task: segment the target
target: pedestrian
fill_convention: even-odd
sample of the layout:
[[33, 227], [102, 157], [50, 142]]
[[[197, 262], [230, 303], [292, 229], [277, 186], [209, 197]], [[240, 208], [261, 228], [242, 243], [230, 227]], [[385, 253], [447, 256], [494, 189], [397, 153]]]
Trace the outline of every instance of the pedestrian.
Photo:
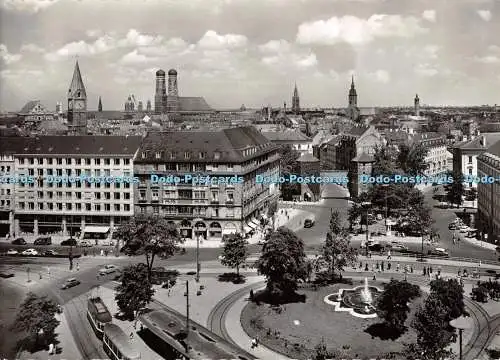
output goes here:
[[373, 281], [376, 281], [376, 272], [373, 272]]
[[426, 272], [427, 270], [425, 266], [423, 269], [423, 276], [427, 275], [426, 274]]
[[368, 272], [369, 271], [368, 264], [369, 263], [365, 263], [365, 272]]
[[77, 271], [79, 271], [80, 267], [79, 268], [79, 264], [78, 261], [76, 265]]
[[389, 261], [387, 265], [387, 270], [390, 271], [391, 269], [391, 264]]
[[100, 254], [100, 256], [104, 256], [104, 251], [105, 250], [101, 249]]
[[55, 353], [54, 350], [54, 344], [52, 343], [50, 344], [49, 345], [49, 349], [48, 353], [49, 355], [53, 355]]
[[396, 267], [396, 271], [399, 272], [400, 268], [400, 263], [397, 263]]
[[362, 269], [363, 265], [361, 261], [359, 264], [359, 268]]
[[384, 262], [382, 262], [381, 265], [381, 271], [384, 272]]
[[50, 276], [50, 267], [47, 267], [47, 275]]
[[251, 349], [253, 349], [257, 346], [257, 342], [255, 338], [251, 340]]
[[388, 250], [387, 255], [387, 260], [390, 260], [391, 258], [391, 252], [392, 251]]
[[132, 338], [133, 340], [134, 334], [132, 331], [129, 336], [131, 340]]
[[375, 272], [375, 265], [376, 264], [372, 263], [372, 271]]
[[412, 265], [410, 267], [410, 272], [413, 273], [414, 273], [414, 269]]
[[39, 279], [42, 280], [42, 272], [39, 272]]

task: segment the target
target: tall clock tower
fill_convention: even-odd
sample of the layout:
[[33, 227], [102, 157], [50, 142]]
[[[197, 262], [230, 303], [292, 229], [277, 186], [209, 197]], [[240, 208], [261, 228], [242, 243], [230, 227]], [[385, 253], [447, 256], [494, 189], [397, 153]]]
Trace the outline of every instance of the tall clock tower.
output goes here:
[[75, 65], [73, 76], [68, 92], [68, 113], [67, 120], [70, 134], [75, 135], [87, 135], [87, 97], [85, 87], [83, 83], [79, 67], [78, 60]]

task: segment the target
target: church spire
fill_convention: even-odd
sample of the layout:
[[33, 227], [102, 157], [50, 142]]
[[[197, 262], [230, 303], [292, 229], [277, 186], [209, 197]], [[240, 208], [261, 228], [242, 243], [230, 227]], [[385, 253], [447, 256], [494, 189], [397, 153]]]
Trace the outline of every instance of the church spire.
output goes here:
[[101, 96], [99, 96], [98, 108], [98, 112], [102, 112], [102, 103]]
[[75, 66], [71, 83], [68, 93], [68, 97], [69, 97], [76, 98], [74, 97], [82, 98], [86, 98], [86, 91], [83, 82], [78, 62], [78, 59], [75, 64]]
[[354, 78], [353, 74], [352, 76], [351, 87], [351, 89], [355, 89]]

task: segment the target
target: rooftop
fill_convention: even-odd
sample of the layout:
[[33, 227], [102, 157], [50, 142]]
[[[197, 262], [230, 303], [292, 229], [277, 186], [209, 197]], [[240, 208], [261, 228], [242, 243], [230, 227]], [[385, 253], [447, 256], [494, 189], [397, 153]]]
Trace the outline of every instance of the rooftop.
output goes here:
[[365, 153], [361, 153], [361, 154], [356, 156], [352, 161], [356, 162], [365, 163], [374, 162], [375, 160], [373, 156], [369, 154]]
[[[268, 139], [264, 136], [252, 126], [224, 129], [220, 129], [213, 131], [168, 131], [149, 133], [144, 139], [141, 148], [141, 152], [147, 157], [136, 160], [136, 163], [145, 162], [149, 163], [153, 160], [161, 161], [180, 160], [187, 162], [205, 162], [209, 160], [217, 160], [221, 162], [241, 162], [246, 158], [250, 158], [259, 153], [264, 153], [276, 149], [276, 146], [270, 143]], [[243, 151], [249, 149], [257, 149], [245, 155]], [[185, 153], [189, 154], [187, 158]], [[159, 159], [157, 156], [159, 152]]]
[[309, 153], [304, 153], [304, 154], [300, 156], [300, 158], [296, 161], [301, 162], [319, 162], [319, 159], [318, 159], [311, 154]]
[[491, 146], [495, 144], [496, 142], [500, 141], [500, 132], [494, 133], [485, 133], [478, 136], [471, 140], [468, 140], [460, 143], [454, 146], [464, 150], [469, 149], [471, 150], [476, 149], [487, 149]]
[[206, 111], [212, 111], [213, 109], [211, 108], [203, 97], [179, 97], [179, 111], [189, 112]]
[[500, 140], [497, 140], [493, 145], [488, 148], [487, 152], [498, 157], [500, 157]]
[[297, 130], [290, 130], [288, 131], [276, 131], [264, 132], [263, 130], [262, 134], [270, 141], [301, 141], [305, 142], [313, 140], [301, 132]]
[[52, 155], [79, 155], [81, 156], [90, 154], [95, 155], [134, 155], [139, 147], [142, 138], [138, 136], [40, 136], [38, 137], [23, 137], [21, 138], [7, 137], [0, 138], [0, 154]]

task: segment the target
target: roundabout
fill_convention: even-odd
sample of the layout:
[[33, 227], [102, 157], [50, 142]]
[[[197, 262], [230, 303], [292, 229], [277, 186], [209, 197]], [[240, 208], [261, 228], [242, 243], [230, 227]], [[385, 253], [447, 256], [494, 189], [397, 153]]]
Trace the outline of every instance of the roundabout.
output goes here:
[[[241, 321], [236, 324], [238, 318], [243, 320], [245, 309], [248, 305], [248, 289], [240, 289], [219, 302], [217, 306], [212, 310], [208, 320], [208, 327], [215, 332], [254, 354], [259, 359], [289, 359], [288, 351], [284, 352], [282, 347], [276, 346], [275, 341], [268, 341], [277, 335], [282, 337], [282, 334], [270, 334], [259, 337], [260, 346], [254, 350], [250, 346], [251, 339], [256, 335], [249, 326], [241, 323]], [[470, 336], [464, 339], [464, 359], [475, 359], [482, 355], [494, 336], [500, 323], [500, 316], [491, 316], [478, 304], [464, 296], [466, 307], [474, 321], [474, 328], [471, 332]], [[378, 319], [356, 319], [349, 314], [335, 313], [331, 306], [324, 302], [324, 298], [332, 293], [332, 291], [325, 291], [321, 296], [317, 296], [316, 303], [330, 308], [329, 312], [339, 316], [348, 317], [367, 327], [369, 322], [377, 322]], [[284, 329], [306, 326], [315, 327], [304, 322], [296, 312], [295, 316], [290, 316]], [[402, 274], [383, 274], [377, 283], [371, 284], [377, 287], [391, 278], [402, 280]], [[424, 288], [428, 286], [428, 280], [418, 276], [408, 276], [409, 281]], [[346, 272], [345, 276], [353, 279], [356, 284], [363, 284], [364, 276], [358, 272]], [[266, 286], [263, 281], [253, 285], [252, 289], [256, 291]], [[349, 352], [355, 350], [346, 342], [339, 347]], [[333, 344], [329, 341], [333, 338], [324, 336], [330, 348]], [[352, 338], [350, 342], [359, 342], [360, 338]], [[299, 354], [304, 352], [304, 347], [297, 349]], [[319, 339], [323, 335], [316, 330], [316, 335]], [[358, 330], [365, 336], [363, 329], [358, 325]], [[217, 328], [224, 328], [223, 334], [218, 332]], [[339, 334], [347, 333], [346, 329], [341, 329]], [[314, 348], [316, 344], [309, 342], [309, 347]], [[292, 347], [299, 346], [296, 342], [291, 344]], [[297, 358], [304, 358], [304, 354]], [[330, 325], [335, 324], [333, 321]], [[382, 351], [386, 353], [390, 351]]]

